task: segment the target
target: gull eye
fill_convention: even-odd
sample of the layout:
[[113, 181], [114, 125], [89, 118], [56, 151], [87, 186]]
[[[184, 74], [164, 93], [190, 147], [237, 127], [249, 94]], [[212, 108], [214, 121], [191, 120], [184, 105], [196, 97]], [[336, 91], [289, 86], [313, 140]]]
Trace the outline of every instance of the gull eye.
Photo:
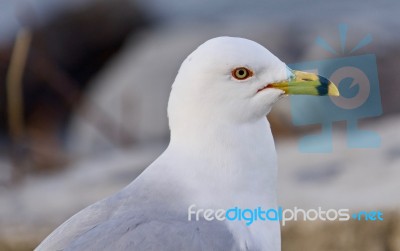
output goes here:
[[240, 80], [244, 80], [252, 76], [253, 74], [253, 72], [247, 68], [243, 67], [238, 67], [240, 68], [236, 68], [232, 71], [232, 75], [235, 79]]

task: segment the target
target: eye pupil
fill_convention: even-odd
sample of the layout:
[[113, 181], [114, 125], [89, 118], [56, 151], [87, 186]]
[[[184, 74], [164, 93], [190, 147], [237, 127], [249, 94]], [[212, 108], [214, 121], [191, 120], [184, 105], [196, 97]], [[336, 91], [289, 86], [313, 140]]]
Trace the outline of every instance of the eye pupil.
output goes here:
[[245, 73], [245, 71], [241, 69], [240, 71], [239, 69], [238, 75], [243, 76]]

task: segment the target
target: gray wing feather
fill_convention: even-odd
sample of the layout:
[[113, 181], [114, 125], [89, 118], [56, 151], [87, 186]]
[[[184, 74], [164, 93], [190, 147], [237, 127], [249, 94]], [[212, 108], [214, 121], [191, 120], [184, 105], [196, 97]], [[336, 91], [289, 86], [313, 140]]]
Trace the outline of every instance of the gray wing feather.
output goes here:
[[162, 250], [194, 250], [192, 251], [202, 250], [206, 251], [211, 250], [232, 250], [233, 244], [233, 239], [231, 235], [223, 225], [205, 221], [193, 222], [185, 222], [173, 219], [165, 220], [151, 220], [145, 221], [134, 218], [123, 221], [119, 219], [114, 221], [112, 220], [97, 226], [72, 241], [65, 250], [147, 250], [153, 250], [157, 251]]
[[174, 210], [164, 201], [155, 201], [146, 197], [128, 195], [122, 191], [116, 195], [92, 205], [72, 217], [58, 228], [37, 247], [36, 251], [51, 250], [69, 251], [82, 250], [154, 250], [177, 251], [181, 250], [200, 251], [236, 250], [234, 239], [231, 233], [223, 222], [202, 220], [198, 221], [188, 221], [186, 213]]

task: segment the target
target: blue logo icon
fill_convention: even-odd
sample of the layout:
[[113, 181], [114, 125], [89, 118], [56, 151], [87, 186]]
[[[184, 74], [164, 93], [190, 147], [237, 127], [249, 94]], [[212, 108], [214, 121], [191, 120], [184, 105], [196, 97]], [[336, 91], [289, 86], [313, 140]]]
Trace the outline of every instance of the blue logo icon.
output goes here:
[[[340, 53], [331, 47], [323, 38], [318, 37], [315, 42], [324, 49], [335, 56], [342, 55], [342, 56], [324, 60], [297, 63], [288, 65], [291, 69], [314, 72], [326, 77], [336, 84], [340, 92], [341, 97], [319, 97], [305, 96], [301, 97], [295, 96], [290, 96], [292, 121], [294, 125], [300, 126], [320, 124], [322, 128], [321, 132], [317, 134], [304, 136], [300, 139], [299, 146], [300, 151], [305, 152], [330, 152], [333, 150], [332, 131], [332, 126], [333, 122], [342, 121], [346, 121], [347, 133], [347, 146], [350, 148], [376, 148], [380, 146], [381, 141], [380, 137], [376, 132], [361, 130], [357, 124], [360, 119], [378, 116], [382, 114], [382, 110], [376, 61], [375, 54], [365, 54], [352, 56], [351, 54], [373, 41], [371, 35], [365, 36], [355, 47], [346, 51], [347, 25], [339, 25], [341, 49]], [[308, 109], [304, 104], [312, 104], [312, 110]]]

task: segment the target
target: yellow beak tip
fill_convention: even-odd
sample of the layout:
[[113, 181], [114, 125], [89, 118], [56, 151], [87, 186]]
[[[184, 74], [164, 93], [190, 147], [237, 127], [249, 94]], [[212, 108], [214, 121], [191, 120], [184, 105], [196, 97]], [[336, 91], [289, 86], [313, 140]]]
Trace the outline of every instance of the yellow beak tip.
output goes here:
[[340, 93], [337, 87], [331, 82], [328, 87], [328, 95], [333, 96], [340, 96]]

